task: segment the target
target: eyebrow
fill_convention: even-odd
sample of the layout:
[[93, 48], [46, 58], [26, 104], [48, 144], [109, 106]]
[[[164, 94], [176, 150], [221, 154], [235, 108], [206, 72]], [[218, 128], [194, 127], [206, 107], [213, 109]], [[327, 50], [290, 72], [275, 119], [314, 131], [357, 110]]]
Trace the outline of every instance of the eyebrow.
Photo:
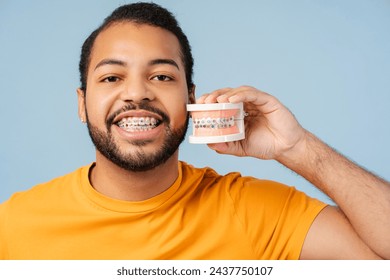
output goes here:
[[171, 65], [175, 67], [180, 70], [179, 66], [174, 60], [170, 59], [155, 59], [151, 61], [150, 60], [149, 65], [152, 66], [162, 64], [166, 64]]
[[95, 68], [95, 70], [100, 67], [106, 65], [117, 65], [125, 67], [128, 64], [125, 62], [120, 60], [114, 59], [104, 59], [98, 63]]
[[[96, 69], [105, 65], [116, 65], [124, 67], [128, 66], [127, 65], [127, 63], [121, 60], [115, 59], [104, 59], [98, 63], [95, 68], [96, 71]], [[172, 59], [153, 59], [155, 60], [151, 60], [148, 64], [151, 66], [163, 64], [166, 64], [171, 65], [175, 67], [180, 70], [179, 65]]]

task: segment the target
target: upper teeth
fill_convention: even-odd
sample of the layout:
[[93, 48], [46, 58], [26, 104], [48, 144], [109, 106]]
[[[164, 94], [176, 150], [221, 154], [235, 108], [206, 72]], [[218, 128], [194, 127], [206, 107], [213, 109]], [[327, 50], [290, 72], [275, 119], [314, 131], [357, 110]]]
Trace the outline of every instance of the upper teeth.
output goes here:
[[216, 129], [229, 128], [234, 126], [235, 124], [235, 120], [234, 116], [230, 116], [232, 117], [220, 118], [213, 118], [209, 117], [205, 118], [193, 118], [193, 123], [196, 129], [197, 128], [209, 128]]
[[152, 117], [127, 117], [129, 118], [124, 118], [118, 122], [118, 126], [126, 130], [130, 131], [149, 130], [157, 126], [158, 120]]

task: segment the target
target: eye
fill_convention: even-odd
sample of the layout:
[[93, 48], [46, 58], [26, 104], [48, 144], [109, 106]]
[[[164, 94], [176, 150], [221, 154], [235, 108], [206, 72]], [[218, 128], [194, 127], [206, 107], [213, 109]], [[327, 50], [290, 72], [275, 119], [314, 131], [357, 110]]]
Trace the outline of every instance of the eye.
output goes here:
[[157, 75], [155, 76], [151, 79], [164, 82], [165, 81], [170, 81], [174, 80], [170, 77], [166, 75]]
[[118, 77], [114, 76], [110, 76], [105, 78], [101, 81], [103, 82], [112, 83], [117, 82], [121, 79]]

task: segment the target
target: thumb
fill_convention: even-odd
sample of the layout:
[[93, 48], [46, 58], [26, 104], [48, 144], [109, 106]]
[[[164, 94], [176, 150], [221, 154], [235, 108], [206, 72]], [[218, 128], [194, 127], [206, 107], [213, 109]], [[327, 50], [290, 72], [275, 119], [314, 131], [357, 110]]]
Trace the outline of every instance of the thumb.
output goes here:
[[210, 149], [214, 150], [219, 153], [225, 153], [227, 151], [228, 147], [227, 143], [214, 143], [212, 144], [207, 144], [209, 148], [212, 148]]

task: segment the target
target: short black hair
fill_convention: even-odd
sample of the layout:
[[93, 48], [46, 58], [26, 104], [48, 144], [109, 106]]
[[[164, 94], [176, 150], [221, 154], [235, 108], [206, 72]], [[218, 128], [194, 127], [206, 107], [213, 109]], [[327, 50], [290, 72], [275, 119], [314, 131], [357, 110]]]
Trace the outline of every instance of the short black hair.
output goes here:
[[139, 24], [145, 24], [162, 28], [169, 31], [175, 35], [179, 42], [181, 50], [181, 54], [185, 70], [187, 86], [189, 93], [192, 89], [193, 85], [193, 58], [190, 45], [187, 37], [184, 33], [175, 17], [166, 9], [154, 3], [150, 3], [138, 2], [139, 3], [127, 4], [119, 7], [112, 12], [95, 31], [93, 31], [85, 41], [82, 47], [79, 65], [81, 88], [86, 94], [87, 84], [87, 75], [90, 62], [92, 49], [95, 41], [98, 35], [113, 24], [123, 22], [133, 22]]

